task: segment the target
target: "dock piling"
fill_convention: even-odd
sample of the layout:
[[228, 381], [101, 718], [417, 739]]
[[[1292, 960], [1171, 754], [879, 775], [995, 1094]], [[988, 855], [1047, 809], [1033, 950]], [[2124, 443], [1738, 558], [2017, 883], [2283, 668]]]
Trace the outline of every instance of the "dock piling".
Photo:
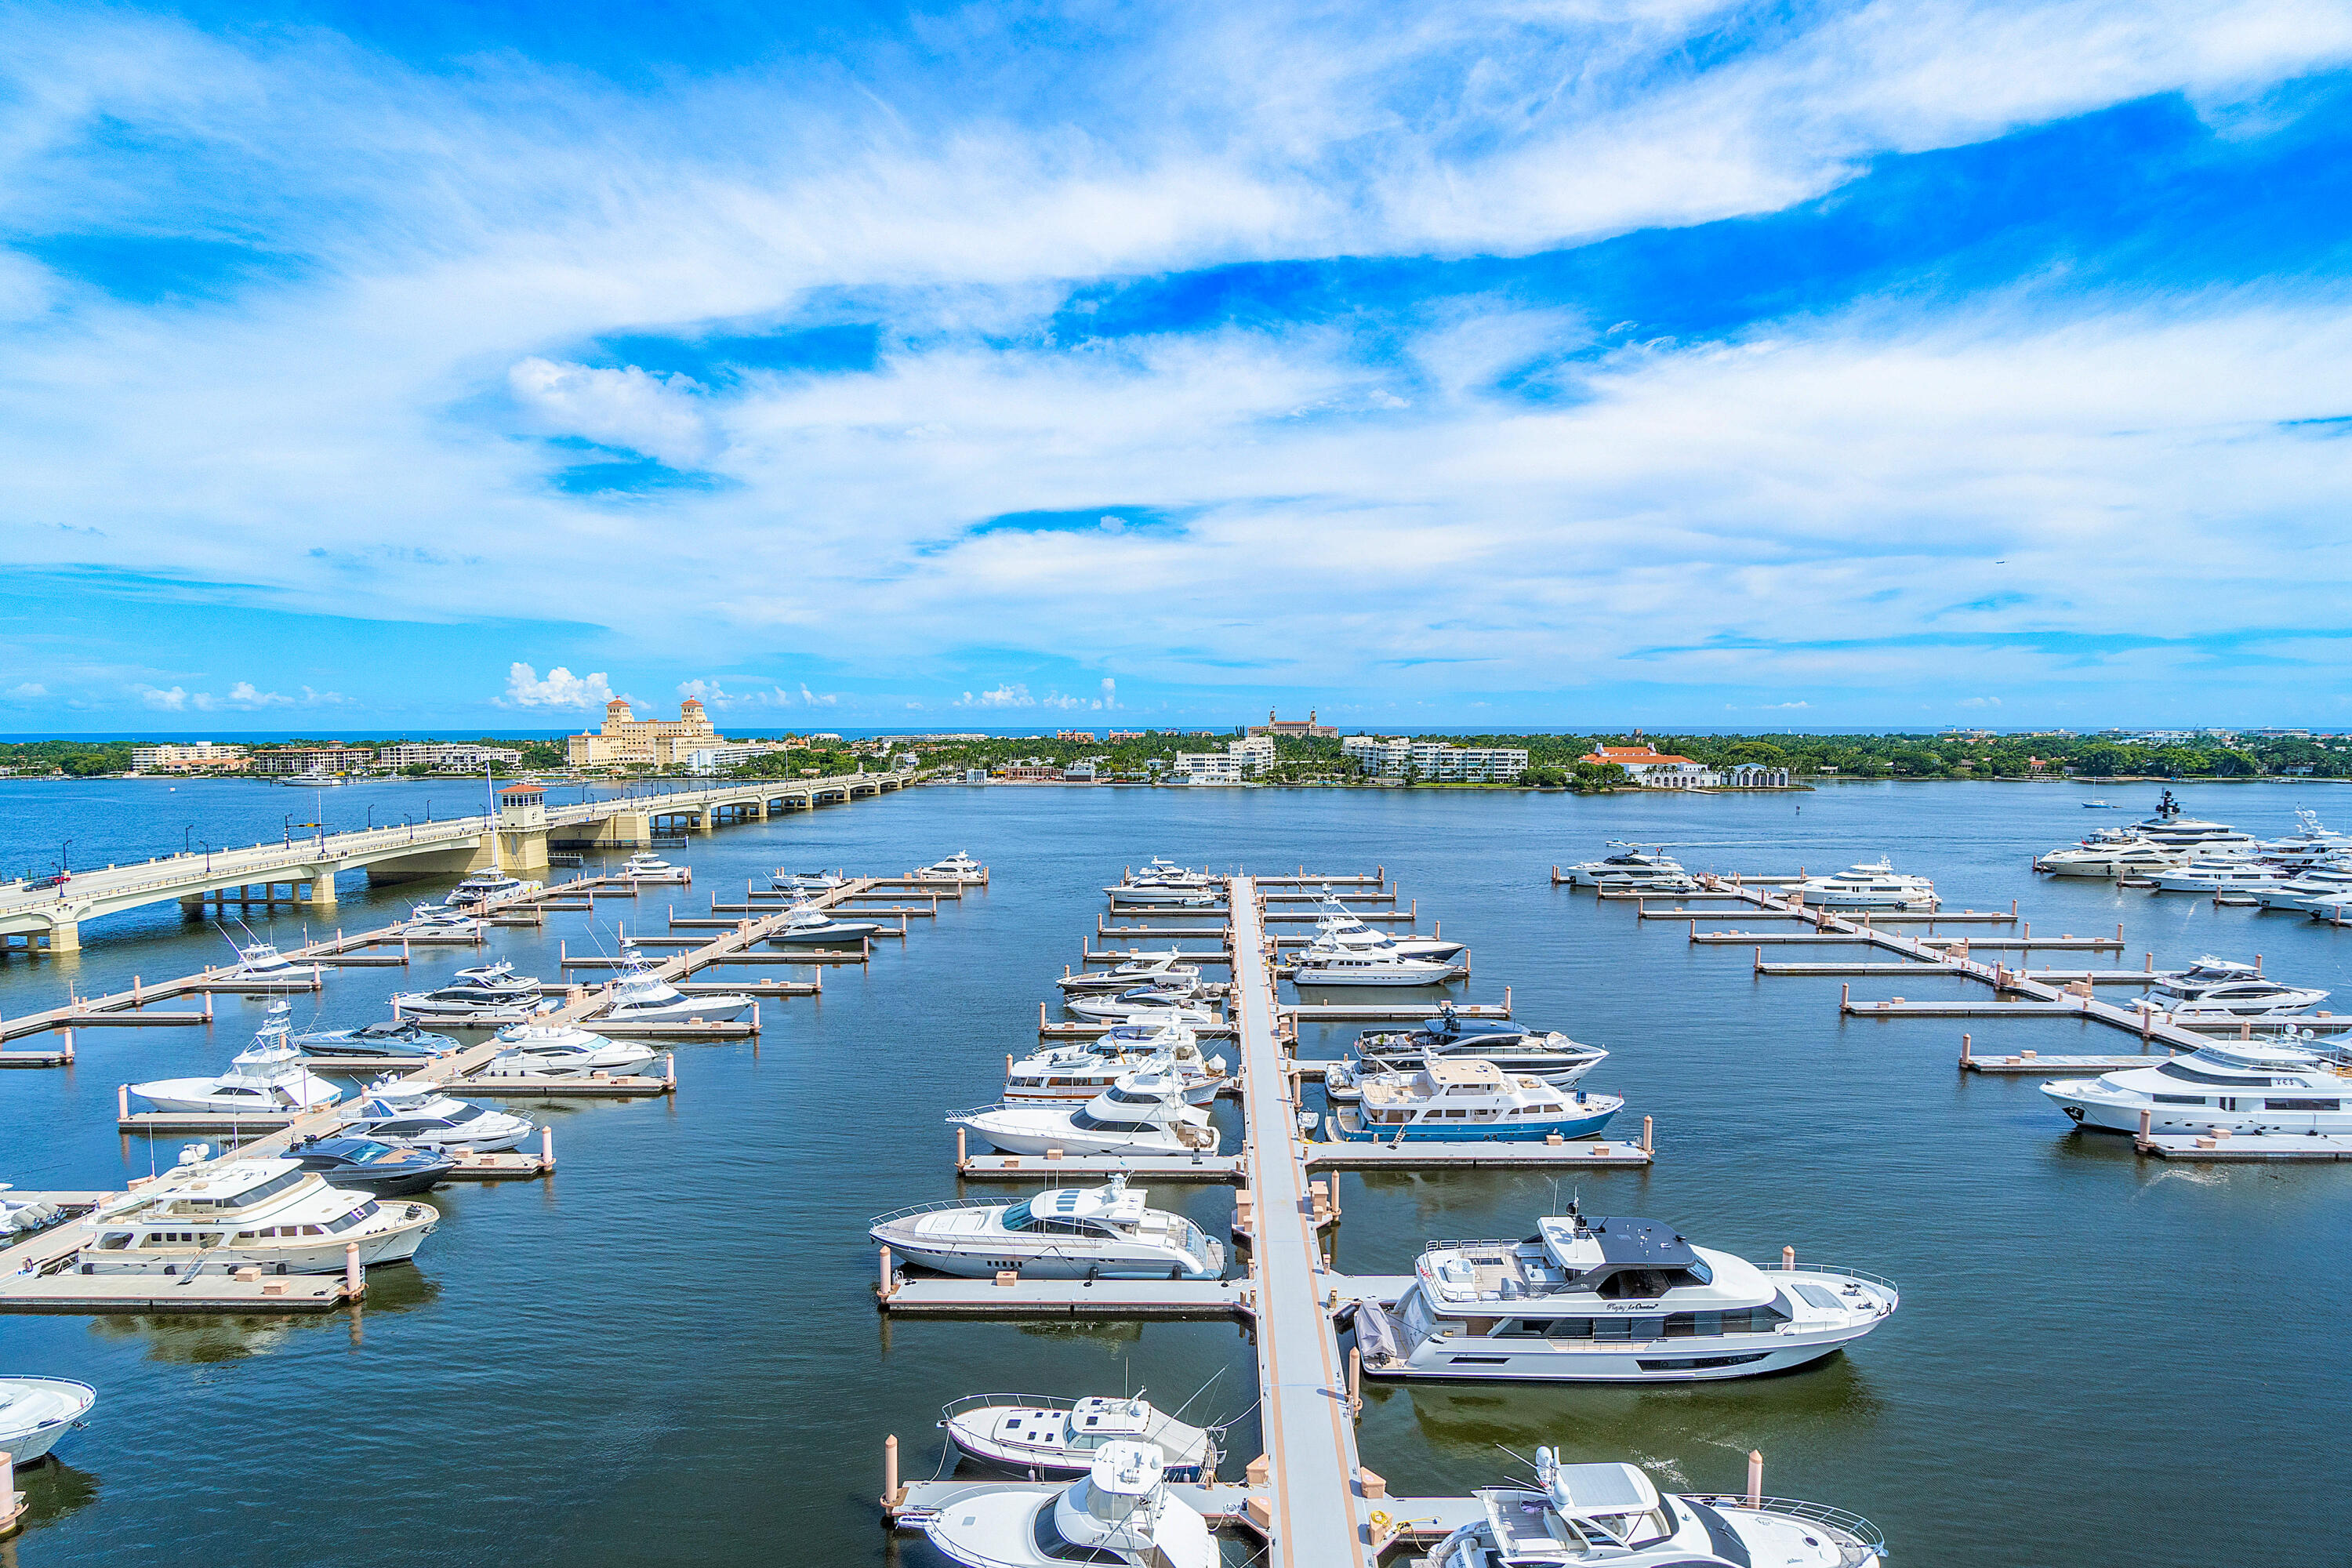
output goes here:
[[1972, 1036], [1969, 1033], [1963, 1032], [1959, 1056], [1959, 1063], [1965, 1068], [1969, 1064], [1972, 1051]]
[[878, 1253], [878, 1294], [887, 1300], [894, 1292], [895, 1283], [891, 1248], [886, 1245], [880, 1247]]
[[2139, 1111], [2138, 1131], [2135, 1142], [2137, 1149], [2144, 1151], [2149, 1146], [2152, 1129], [2152, 1110], [2144, 1108]]
[[1645, 1115], [1643, 1119], [1641, 1148], [1645, 1154], [1654, 1152], [1654, 1115]]
[[884, 1489], [882, 1500], [886, 1508], [895, 1508], [904, 1500], [904, 1492], [898, 1479], [898, 1440], [895, 1434], [886, 1436], [884, 1447]]
[[1750, 1510], [1760, 1510], [1762, 1499], [1762, 1476], [1763, 1459], [1760, 1450], [1751, 1450], [1748, 1456], [1748, 1471], [1747, 1505]]
[[1351, 1345], [1349, 1349], [1347, 1375], [1348, 1395], [1351, 1415], [1360, 1415], [1363, 1407], [1360, 1392], [1361, 1373], [1361, 1355], [1360, 1347]]
[[1792, 1245], [1785, 1245], [1781, 1250], [1782, 1267], [1784, 1270], [1793, 1271], [1795, 1265], [1796, 1250]]
[[540, 1153], [542, 1174], [551, 1173], [555, 1168], [555, 1161], [552, 1150], [552, 1130], [551, 1125], [542, 1124], [540, 1129]]
[[360, 1260], [357, 1242], [347, 1242], [344, 1250], [343, 1281], [347, 1296], [356, 1300], [363, 1292], [364, 1285], [362, 1267]]
[[118, 1103], [119, 1120], [127, 1121], [129, 1114], [128, 1103], [129, 1094], [129, 1087], [126, 1083], [118, 1085]]

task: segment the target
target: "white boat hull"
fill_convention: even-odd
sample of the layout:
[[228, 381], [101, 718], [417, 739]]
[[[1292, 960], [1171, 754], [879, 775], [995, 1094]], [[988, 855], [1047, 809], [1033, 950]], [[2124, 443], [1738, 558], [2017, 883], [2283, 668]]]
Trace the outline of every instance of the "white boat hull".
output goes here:
[[96, 1401], [96, 1392], [88, 1385], [62, 1378], [0, 1378], [0, 1394], [16, 1394], [21, 1398], [21, 1409], [15, 1401], [0, 1409], [0, 1451], [8, 1452], [19, 1468], [40, 1461], [87, 1415]]
[[688, 1021], [732, 1021], [740, 1018], [752, 1007], [755, 999], [742, 994], [719, 994], [695, 997], [683, 997], [673, 1003], [609, 1011], [585, 1020], [589, 1025], [604, 1022], [631, 1023]]
[[257, 1268], [266, 1274], [323, 1274], [342, 1271], [347, 1244], [356, 1245], [362, 1266], [407, 1261], [437, 1226], [438, 1211], [428, 1204], [400, 1200], [384, 1204], [382, 1215], [393, 1217], [388, 1224], [365, 1226], [344, 1233], [301, 1238], [285, 1245], [222, 1245], [202, 1249], [174, 1247], [108, 1249], [86, 1247], [76, 1255], [76, 1271], [83, 1274], [186, 1277], [231, 1273], [238, 1268]]
[[1459, 969], [1450, 965], [1435, 964], [1426, 970], [1393, 972], [1374, 969], [1356, 970], [1329, 970], [1299, 968], [1290, 976], [1295, 985], [1330, 989], [1354, 989], [1376, 987], [1428, 987], [1444, 984], [1460, 976]]
[[1124, 1131], [1076, 1129], [1070, 1124], [1070, 1112], [1041, 1107], [950, 1119], [974, 1131], [1002, 1152], [1041, 1155], [1058, 1148], [1066, 1155], [1120, 1154], [1210, 1155], [1218, 1152], [1218, 1129], [1207, 1128], [1202, 1142], [1188, 1145], [1164, 1128], [1139, 1127]]
[[[2202, 1136], [2220, 1129], [2236, 1133], [2352, 1134], [2352, 1110], [2229, 1110], [2217, 1106], [2180, 1106], [2156, 1104], [2138, 1099], [2124, 1100], [2085, 1090], [2086, 1086], [2095, 1090], [2097, 1080], [2053, 1080], [2042, 1089], [2070, 1118], [2085, 1130], [2137, 1135], [2141, 1110], [2149, 1112], [2151, 1133]], [[2242, 1102], [2258, 1105], [2264, 1097], [2241, 1096]]]
[[1102, 1248], [1045, 1253], [1006, 1247], [982, 1255], [933, 1245], [900, 1233], [883, 1237], [899, 1260], [943, 1273], [964, 1278], [991, 1278], [1002, 1271], [1013, 1271], [1033, 1279], [1214, 1279], [1223, 1273], [1223, 1248], [1217, 1242], [1210, 1242], [1211, 1267], [1204, 1268], [1188, 1255], [1171, 1251]]

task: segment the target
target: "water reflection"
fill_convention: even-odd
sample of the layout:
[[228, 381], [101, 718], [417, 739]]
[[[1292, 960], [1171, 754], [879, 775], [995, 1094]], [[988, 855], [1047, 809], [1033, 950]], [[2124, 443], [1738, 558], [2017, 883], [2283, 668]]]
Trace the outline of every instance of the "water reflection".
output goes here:
[[440, 1294], [439, 1283], [415, 1268], [384, 1265], [368, 1272], [365, 1302], [357, 1310], [321, 1313], [113, 1314], [92, 1317], [89, 1331], [102, 1342], [144, 1341], [149, 1360], [167, 1364], [201, 1365], [236, 1362], [268, 1355], [291, 1347], [299, 1334], [341, 1329], [355, 1345], [362, 1342], [365, 1316], [403, 1314], [432, 1306]]

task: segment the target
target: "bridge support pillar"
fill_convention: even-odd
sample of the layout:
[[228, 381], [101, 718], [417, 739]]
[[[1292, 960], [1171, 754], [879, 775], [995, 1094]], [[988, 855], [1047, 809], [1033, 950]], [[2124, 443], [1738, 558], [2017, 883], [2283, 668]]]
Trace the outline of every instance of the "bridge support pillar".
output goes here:
[[68, 921], [52, 926], [45, 934], [44, 948], [49, 954], [61, 954], [79, 952], [80, 948], [78, 921]]
[[194, 897], [183, 897], [178, 901], [184, 919], [203, 919], [205, 901], [201, 894]]
[[328, 868], [320, 868], [311, 873], [307, 880], [310, 891], [301, 901], [314, 906], [331, 908], [337, 904], [334, 870]]

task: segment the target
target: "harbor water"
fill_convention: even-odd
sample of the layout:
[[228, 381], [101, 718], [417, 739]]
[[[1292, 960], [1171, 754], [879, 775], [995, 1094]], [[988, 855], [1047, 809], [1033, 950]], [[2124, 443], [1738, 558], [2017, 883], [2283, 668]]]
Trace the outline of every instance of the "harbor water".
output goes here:
[[[385, 1016], [384, 997], [493, 955], [554, 980], [560, 943], [593, 952], [790, 868], [894, 874], [966, 848], [994, 876], [859, 967], [826, 968], [822, 997], [768, 1001], [758, 1042], [680, 1045], [674, 1100], [521, 1106], [556, 1129], [552, 1179], [435, 1192], [445, 1218], [414, 1267], [375, 1270], [362, 1310], [319, 1317], [0, 1317], [0, 1372], [81, 1378], [101, 1394], [91, 1423], [25, 1478], [30, 1522], [0, 1553], [26, 1568], [87, 1563], [637, 1564], [939, 1563], [927, 1544], [877, 1528], [883, 1436], [898, 1434], [907, 1479], [932, 1473], [945, 1401], [987, 1391], [1070, 1395], [1134, 1389], [1231, 1426], [1229, 1476], [1257, 1450], [1252, 1347], [1238, 1323], [883, 1321], [873, 1308], [872, 1215], [957, 1193], [946, 1111], [992, 1100], [1066, 964], [1076, 964], [1122, 868], [1159, 855], [1216, 870], [1388, 872], [1422, 921], [1471, 942], [1472, 978], [1452, 990], [1611, 1050], [1586, 1087], [1627, 1097], [1615, 1135], [1654, 1117], [1659, 1154], [1647, 1171], [1343, 1174], [1331, 1247], [1343, 1270], [1402, 1273], [1428, 1237], [1520, 1237], [1576, 1194], [1587, 1214], [1644, 1215], [1747, 1258], [1842, 1264], [1897, 1280], [1902, 1310], [1845, 1354], [1781, 1377], [1690, 1386], [1367, 1384], [1360, 1447], [1395, 1497], [1465, 1494], [1549, 1443], [1574, 1460], [1633, 1459], [1671, 1489], [1738, 1490], [1759, 1448], [1768, 1493], [1827, 1502], [1873, 1519], [1898, 1563], [2147, 1568], [2232, 1561], [2341, 1563], [2352, 1166], [2189, 1166], [2137, 1158], [2126, 1140], [2074, 1133], [2034, 1082], [1957, 1072], [1961, 1030], [1982, 1050], [2115, 1054], [2129, 1036], [2067, 1019], [1842, 1019], [1838, 979], [1756, 976], [1748, 946], [1693, 946], [1685, 928], [1548, 881], [1615, 838], [1670, 844], [1693, 869], [1818, 872], [1880, 856], [1936, 881], [1948, 909], [2020, 909], [2038, 934], [2126, 934], [2124, 953], [2036, 956], [2061, 968], [2165, 966], [2215, 952], [2352, 1001], [2352, 931], [2203, 899], [2034, 877], [2031, 856], [2151, 808], [2153, 786], [2100, 786], [2124, 811], [2084, 811], [2079, 785], [1847, 784], [1808, 793], [1675, 797], [1432, 791], [932, 787], [698, 836], [677, 850], [695, 879], [381, 969], [345, 969], [293, 1003], [299, 1026], [356, 1025]], [[307, 794], [255, 784], [0, 781], [0, 868], [88, 866], [301, 832], [478, 809], [479, 785], [388, 782]], [[123, 1137], [113, 1127], [119, 1083], [215, 1071], [248, 1041], [268, 1003], [222, 996], [210, 1027], [84, 1030], [70, 1068], [0, 1073], [0, 1179], [27, 1189], [108, 1189], [174, 1162], [186, 1139]], [[224, 933], [170, 905], [90, 923], [78, 955], [0, 960], [0, 1014], [227, 961]], [[2340, 827], [2352, 796], [2317, 784], [2178, 787], [2187, 811], [2274, 836], [2306, 805]], [[384, 924], [446, 882], [371, 889], [352, 875], [331, 913], [280, 910], [252, 926], [278, 941]], [[1957, 978], [1871, 976], [1854, 995], [1984, 999]], [[1230, 1190], [1160, 1187], [1151, 1197], [1224, 1233]], [[1301, 1053], [1337, 1057], [1354, 1029], [1313, 1026]], [[703, 980], [809, 972], [725, 967]]]

